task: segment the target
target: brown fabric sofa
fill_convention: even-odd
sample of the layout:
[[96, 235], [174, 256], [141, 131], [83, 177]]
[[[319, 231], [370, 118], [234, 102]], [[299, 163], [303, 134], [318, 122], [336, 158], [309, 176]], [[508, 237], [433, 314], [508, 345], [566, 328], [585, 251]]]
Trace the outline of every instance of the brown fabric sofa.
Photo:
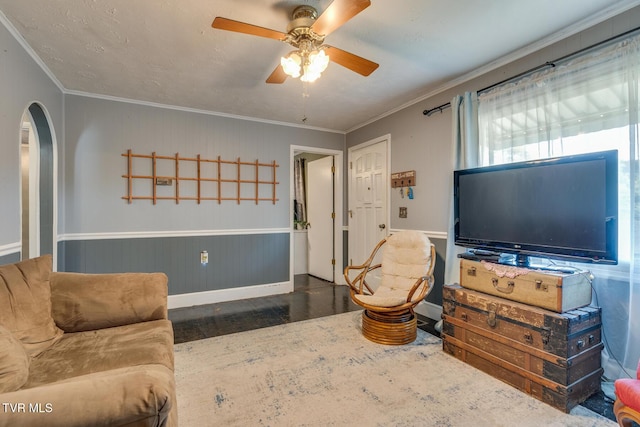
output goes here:
[[177, 426], [177, 406], [175, 391], [172, 325], [167, 316], [167, 276], [161, 273], [90, 274], [51, 272], [52, 256], [45, 256], [0, 267], [0, 426]]

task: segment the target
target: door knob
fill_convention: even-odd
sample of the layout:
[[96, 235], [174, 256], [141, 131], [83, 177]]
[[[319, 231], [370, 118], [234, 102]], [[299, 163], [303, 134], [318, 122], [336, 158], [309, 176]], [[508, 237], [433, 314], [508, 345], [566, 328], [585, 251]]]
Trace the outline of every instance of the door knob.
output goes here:
[[386, 228], [386, 225], [384, 224], [379, 224], [379, 229], [383, 230], [384, 229]]

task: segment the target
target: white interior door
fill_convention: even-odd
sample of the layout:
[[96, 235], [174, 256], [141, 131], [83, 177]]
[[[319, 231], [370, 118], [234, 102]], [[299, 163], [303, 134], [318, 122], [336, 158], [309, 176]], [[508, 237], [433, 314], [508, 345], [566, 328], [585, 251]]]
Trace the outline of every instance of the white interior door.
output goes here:
[[[388, 192], [387, 167], [387, 157], [388, 143], [386, 139], [379, 142], [351, 151], [350, 161], [349, 202], [349, 252], [350, 264], [354, 265], [363, 263], [369, 256], [377, 243], [388, 235], [388, 219], [387, 196]], [[372, 285], [376, 284], [372, 281]]]
[[308, 162], [307, 167], [307, 219], [310, 225], [308, 229], [308, 270], [311, 275], [333, 282], [334, 278], [334, 194], [333, 156], [328, 156], [320, 159]]

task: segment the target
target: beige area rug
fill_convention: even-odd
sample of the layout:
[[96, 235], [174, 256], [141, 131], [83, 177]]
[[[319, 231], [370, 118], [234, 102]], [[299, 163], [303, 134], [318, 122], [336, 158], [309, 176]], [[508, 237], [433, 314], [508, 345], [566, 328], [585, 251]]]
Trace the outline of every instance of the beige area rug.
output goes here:
[[360, 311], [175, 345], [175, 366], [180, 426], [492, 426], [614, 426], [618, 425], [578, 405], [570, 414], [563, 413], [444, 353], [440, 339], [420, 330], [416, 341], [410, 345], [396, 347], [375, 344], [362, 337], [360, 329]]

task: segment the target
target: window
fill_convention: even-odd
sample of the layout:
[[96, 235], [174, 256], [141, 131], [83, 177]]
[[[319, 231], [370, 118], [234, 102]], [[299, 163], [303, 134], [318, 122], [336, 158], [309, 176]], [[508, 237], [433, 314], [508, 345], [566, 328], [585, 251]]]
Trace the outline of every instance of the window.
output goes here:
[[600, 49], [524, 78], [495, 88], [479, 95], [478, 117], [479, 121], [479, 161], [481, 166], [574, 154], [617, 149], [619, 160], [619, 262], [628, 265], [634, 252], [631, 246], [632, 221], [640, 221], [638, 178], [638, 93], [640, 70], [640, 35]]
[[635, 376], [634, 372], [640, 353], [640, 324], [637, 320], [640, 314], [640, 152], [639, 136], [640, 84], [640, 36], [636, 35], [600, 48], [526, 77], [494, 88], [478, 95], [478, 125], [479, 137], [478, 154], [480, 166], [614, 149], [618, 150], [619, 265], [606, 267], [589, 265], [596, 278], [592, 284], [596, 298], [594, 303], [602, 307], [602, 322], [607, 345], [603, 353], [604, 378], [612, 379]]

